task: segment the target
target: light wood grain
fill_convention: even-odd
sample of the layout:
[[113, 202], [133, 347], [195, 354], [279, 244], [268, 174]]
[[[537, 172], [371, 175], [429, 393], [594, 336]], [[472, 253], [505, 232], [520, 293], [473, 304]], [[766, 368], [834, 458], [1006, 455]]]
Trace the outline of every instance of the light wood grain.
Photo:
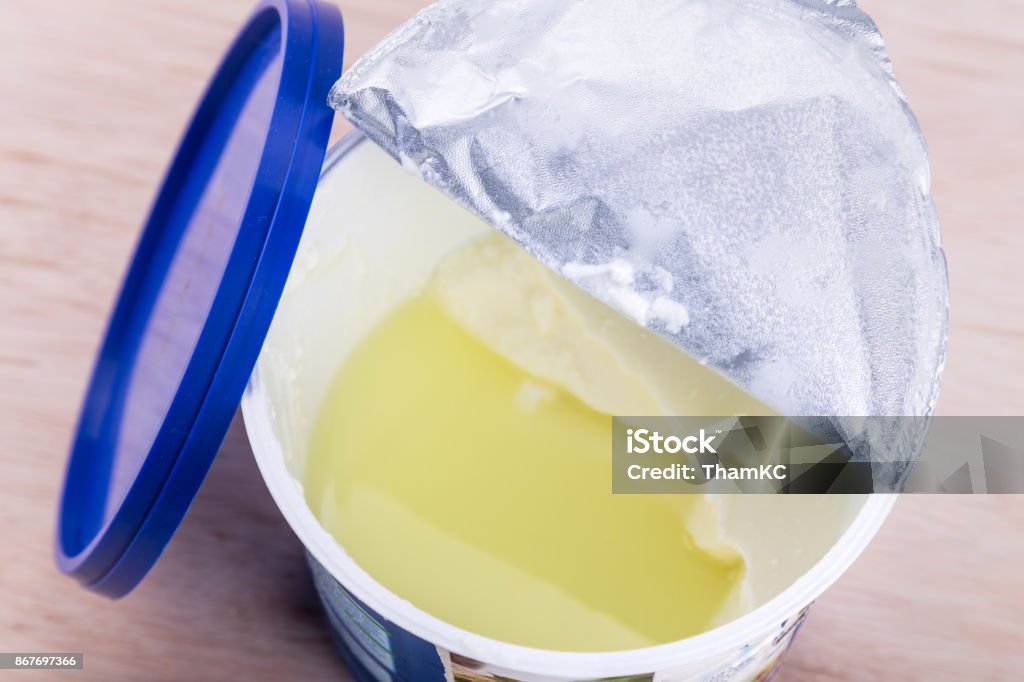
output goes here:
[[[70, 433], [102, 326], [149, 201], [178, 136], [219, 54], [251, 7], [248, 0], [103, 0], [51, 2], [3, 1], [0, 10], [0, 530], [0, 650], [84, 651], [87, 667], [75, 680], [348, 679], [330, 645], [295, 541], [265, 490], [237, 420], [193, 508], [156, 569], [136, 592], [117, 604], [92, 595], [57, 573], [50, 559], [56, 503]], [[899, 75], [931, 144], [935, 195], [943, 224], [952, 290], [950, 353], [940, 411], [949, 414], [1024, 414], [1024, 287], [1022, 210], [1024, 185], [1024, 4], [1017, 0], [942, 3], [932, 0], [864, 1], [884, 31]], [[1018, 680], [1024, 668], [1024, 497], [919, 497], [903, 499], [867, 554], [818, 602], [780, 678], [788, 682], [839, 680]], [[349, 63], [425, 2], [421, 0], [345, 0]], [[17, 673], [17, 679], [64, 679], [61, 673]]]

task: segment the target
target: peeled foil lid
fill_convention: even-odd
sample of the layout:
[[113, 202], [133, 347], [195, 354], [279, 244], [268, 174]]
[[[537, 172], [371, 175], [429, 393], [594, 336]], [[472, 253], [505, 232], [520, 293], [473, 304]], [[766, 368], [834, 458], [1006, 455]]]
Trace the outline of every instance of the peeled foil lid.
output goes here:
[[[363, 133], [414, 172], [504, 232], [549, 267], [787, 415], [930, 415], [936, 401], [946, 342], [947, 280], [924, 140], [893, 73], [877, 27], [851, 0], [589, 0], [580, 3], [561, 0], [446, 0], [426, 8], [356, 63], [331, 91], [330, 102]], [[917, 435], [901, 435], [897, 451], [920, 446]]]

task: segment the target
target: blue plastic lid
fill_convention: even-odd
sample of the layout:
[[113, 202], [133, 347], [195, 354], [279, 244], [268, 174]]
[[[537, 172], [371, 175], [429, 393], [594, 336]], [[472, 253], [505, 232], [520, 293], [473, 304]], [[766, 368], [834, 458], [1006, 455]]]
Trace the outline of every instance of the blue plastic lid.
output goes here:
[[316, 0], [267, 0], [259, 5], [228, 51], [200, 103], [157, 196], [118, 299], [85, 398], [66, 473], [56, 541], [56, 560], [60, 569], [96, 591], [116, 598], [129, 592], [150, 570], [187, 511], [226, 433], [258, 355], [286, 281], [321, 170], [333, 118], [326, 97], [342, 66], [343, 28], [339, 10]]

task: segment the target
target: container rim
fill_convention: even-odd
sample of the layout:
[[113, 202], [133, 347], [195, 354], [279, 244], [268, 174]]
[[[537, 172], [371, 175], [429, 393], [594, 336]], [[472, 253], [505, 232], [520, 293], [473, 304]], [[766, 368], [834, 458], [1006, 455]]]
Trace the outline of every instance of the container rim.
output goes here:
[[[365, 572], [321, 526], [306, 503], [301, 484], [287, 471], [283, 449], [272, 429], [268, 399], [261, 378], [263, 363], [261, 355], [240, 403], [245, 427], [258, 466], [271, 495], [287, 521], [306, 549], [336, 580], [388, 621], [433, 644], [497, 666], [535, 674], [585, 678], [647, 673], [688, 665], [753, 644], [819, 596], [841, 576], [869, 544], [895, 504], [897, 494], [871, 494], [842, 535], [824, 557], [779, 595], [743, 616], [701, 634], [675, 642], [645, 648], [608, 652], [566, 652], [540, 649], [507, 643], [464, 630], [433, 616], [388, 590]], [[367, 138], [354, 131], [343, 137], [328, 153], [320, 178]]]

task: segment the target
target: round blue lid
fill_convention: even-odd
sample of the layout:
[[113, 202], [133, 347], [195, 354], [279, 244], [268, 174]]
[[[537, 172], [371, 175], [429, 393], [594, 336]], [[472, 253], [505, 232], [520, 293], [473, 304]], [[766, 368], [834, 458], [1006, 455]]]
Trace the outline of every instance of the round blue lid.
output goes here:
[[225, 435], [257, 358], [289, 272], [320, 172], [334, 116], [326, 97], [342, 66], [343, 28], [338, 9], [314, 0], [265, 0], [256, 9], [228, 51], [195, 112], [154, 203], [113, 312], [85, 399], [66, 472], [56, 540], [56, 560], [60, 569], [96, 591], [118, 598], [131, 590], [151, 568], [186, 513]]

